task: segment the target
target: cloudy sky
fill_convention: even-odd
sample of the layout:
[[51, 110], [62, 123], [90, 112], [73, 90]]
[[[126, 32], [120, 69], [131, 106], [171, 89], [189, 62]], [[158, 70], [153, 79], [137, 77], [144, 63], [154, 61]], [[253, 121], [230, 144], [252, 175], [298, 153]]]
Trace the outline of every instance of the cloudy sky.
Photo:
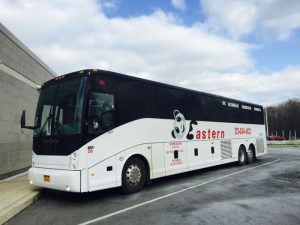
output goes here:
[[148, 0], [0, 0], [0, 21], [58, 74], [62, 74], [86, 68], [93, 68], [104, 69], [181, 86], [265, 105], [269, 105], [279, 103], [290, 98], [300, 98], [300, 0]]

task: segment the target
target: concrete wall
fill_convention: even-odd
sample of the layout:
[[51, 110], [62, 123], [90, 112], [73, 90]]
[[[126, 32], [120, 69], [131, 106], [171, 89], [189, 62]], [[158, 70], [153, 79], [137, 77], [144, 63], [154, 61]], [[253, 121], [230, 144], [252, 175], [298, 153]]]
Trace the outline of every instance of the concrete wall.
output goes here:
[[20, 119], [23, 108], [26, 110], [26, 125], [33, 125], [35, 111], [38, 95], [38, 91], [37, 87], [46, 81], [54, 77], [55, 73], [33, 53], [19, 40], [0, 23], [0, 179], [13, 175], [19, 172], [23, 171], [31, 165], [32, 143], [32, 137], [33, 131], [20, 128]]

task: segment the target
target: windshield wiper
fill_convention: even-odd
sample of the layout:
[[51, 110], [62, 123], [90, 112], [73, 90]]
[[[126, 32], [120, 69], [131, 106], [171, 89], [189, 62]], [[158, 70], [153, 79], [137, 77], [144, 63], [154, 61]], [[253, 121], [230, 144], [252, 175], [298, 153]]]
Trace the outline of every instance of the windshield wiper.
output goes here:
[[41, 134], [45, 127], [47, 123], [50, 119], [51, 117], [52, 119], [52, 115], [50, 114], [45, 121], [42, 127], [39, 132], [38, 136], [39, 138]]

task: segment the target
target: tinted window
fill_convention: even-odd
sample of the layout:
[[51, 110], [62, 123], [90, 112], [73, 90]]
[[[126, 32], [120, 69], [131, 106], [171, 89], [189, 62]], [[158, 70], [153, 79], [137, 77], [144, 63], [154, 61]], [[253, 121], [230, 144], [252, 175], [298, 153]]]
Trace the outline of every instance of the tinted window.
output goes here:
[[60, 83], [43, 88], [41, 91], [37, 108], [35, 125], [36, 127], [34, 134], [39, 136], [60, 135], [68, 135], [77, 134], [81, 132], [82, 117], [82, 112], [83, 98], [85, 87], [86, 81], [85, 83], [86, 78], [82, 77], [81, 79], [73, 79], [61, 82]]
[[114, 97], [112, 94], [102, 93], [92, 92], [89, 94], [88, 109], [88, 119], [89, 123], [88, 130], [89, 133], [102, 133], [113, 127], [114, 105]]
[[186, 99], [184, 97], [184, 92], [182, 91], [170, 88], [158, 87], [157, 103], [159, 116], [161, 118], [174, 118], [173, 114], [174, 110], [178, 110], [180, 112], [184, 115], [186, 115], [188, 111], [184, 108], [184, 104]]
[[[163, 118], [173, 119], [174, 118], [173, 114], [174, 110], [178, 110], [184, 115], [185, 119], [189, 120], [208, 121], [223, 122], [240, 123], [250, 123], [263, 124], [263, 120], [262, 113], [260, 112], [253, 111], [253, 106], [250, 104], [246, 104], [252, 107], [252, 110], [246, 110], [241, 108], [241, 103], [237, 101], [233, 100], [227, 100], [220, 97], [180, 90], [172, 88], [168, 88], [158, 87], [157, 95], [158, 117]], [[239, 106], [237, 107], [228, 106], [229, 101], [230, 103], [234, 103]]]
[[[142, 118], [155, 118], [174, 119], [174, 110], [177, 110], [181, 112], [187, 120], [209, 121], [239, 123], [254, 123], [263, 124], [263, 119], [262, 112], [256, 112], [252, 110], [246, 110], [241, 108], [241, 102], [207, 94], [184, 90], [166, 86], [153, 84], [149, 82], [124, 78], [120, 76], [120, 77], [105, 75], [98, 75], [91, 84], [92, 89], [98, 89], [98, 92], [103, 93], [112, 93], [112, 89], [116, 91], [114, 95], [114, 102], [116, 110], [114, 122], [118, 126], [128, 122]], [[228, 102], [238, 103], [240, 107], [229, 107]], [[252, 107], [253, 110], [253, 104], [246, 104]], [[113, 78], [115, 82], [111, 82]]]
[[96, 134], [98, 135], [103, 133], [109, 130], [114, 127], [115, 108], [114, 85], [113, 78], [107, 75], [103, 74], [99, 74], [90, 77], [90, 83], [87, 106], [87, 119], [89, 124], [88, 127], [88, 133], [92, 134]]
[[118, 114], [117, 120], [119, 125], [135, 120], [142, 118], [155, 118], [156, 116], [155, 91], [155, 87], [149, 84], [132, 80], [123, 79], [119, 79], [116, 83], [117, 97], [116, 103]]
[[36, 128], [34, 132], [33, 145], [33, 151], [39, 155], [68, 155], [78, 149], [82, 145], [81, 126], [83, 123], [82, 117], [83, 109], [83, 105], [86, 87], [86, 77], [82, 77], [73, 79], [57, 81], [50, 85], [42, 88], [39, 99], [37, 108], [35, 124]]

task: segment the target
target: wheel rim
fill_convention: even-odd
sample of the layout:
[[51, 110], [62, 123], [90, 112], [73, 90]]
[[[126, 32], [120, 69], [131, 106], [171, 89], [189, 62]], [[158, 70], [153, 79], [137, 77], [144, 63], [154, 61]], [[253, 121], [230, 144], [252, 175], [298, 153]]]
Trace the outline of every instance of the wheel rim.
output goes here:
[[133, 164], [129, 166], [126, 172], [126, 179], [128, 183], [129, 184], [133, 186], [135, 186], [139, 184], [141, 180], [141, 169], [135, 164]]

